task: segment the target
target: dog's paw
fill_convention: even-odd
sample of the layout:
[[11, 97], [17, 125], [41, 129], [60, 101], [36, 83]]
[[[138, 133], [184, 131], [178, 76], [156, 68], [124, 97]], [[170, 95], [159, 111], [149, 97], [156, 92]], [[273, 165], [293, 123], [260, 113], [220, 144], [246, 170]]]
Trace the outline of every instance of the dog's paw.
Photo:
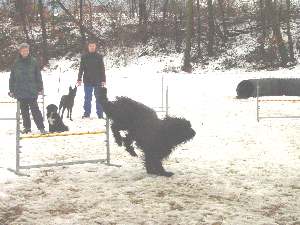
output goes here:
[[163, 171], [165, 172], [159, 174], [162, 176], [169, 177], [170, 177], [174, 175], [174, 173], [172, 172]]
[[130, 155], [134, 157], [137, 157], [138, 156], [135, 151], [129, 151]]
[[126, 151], [132, 156], [137, 157], [138, 156], [134, 150], [134, 147], [132, 146], [128, 146], [130, 147], [126, 147]]
[[148, 170], [147, 172], [148, 174], [152, 174], [157, 176], [161, 176], [170, 177], [174, 175], [174, 173], [173, 172], [169, 172], [165, 171], [160, 172], [153, 170]]

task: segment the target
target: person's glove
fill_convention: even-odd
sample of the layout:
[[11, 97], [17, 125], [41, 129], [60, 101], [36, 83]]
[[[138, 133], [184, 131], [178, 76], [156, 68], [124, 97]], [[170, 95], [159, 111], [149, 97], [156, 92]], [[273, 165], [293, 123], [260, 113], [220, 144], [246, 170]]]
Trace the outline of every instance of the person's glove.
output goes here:
[[11, 98], [15, 98], [14, 93], [10, 92], [8, 92], [8, 94]]
[[105, 87], [106, 83], [107, 82], [101, 82], [100, 87]]
[[43, 95], [43, 90], [42, 90], [38, 92], [38, 95]]

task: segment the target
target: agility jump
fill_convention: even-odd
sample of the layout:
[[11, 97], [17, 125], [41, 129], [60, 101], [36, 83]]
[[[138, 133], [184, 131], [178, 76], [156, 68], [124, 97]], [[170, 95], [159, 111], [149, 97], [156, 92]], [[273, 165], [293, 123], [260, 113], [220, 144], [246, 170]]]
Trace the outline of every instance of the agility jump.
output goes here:
[[[16, 120], [16, 161], [15, 165], [16, 165], [14, 169], [8, 167], [8, 170], [20, 176], [27, 176], [29, 175], [19, 172], [23, 169], [27, 169], [47, 167], [54, 167], [68, 165], [74, 165], [90, 163], [93, 164], [101, 163], [109, 166], [113, 166], [120, 167], [120, 165], [111, 164], [110, 151], [110, 121], [107, 117], [106, 122], [106, 126], [105, 124], [106, 129], [102, 131], [84, 132], [77, 132], [55, 133], [41, 134], [25, 135], [21, 136], [20, 127], [21, 120], [20, 115], [20, 103], [16, 101], [12, 101], [8, 103], [17, 103], [16, 118], [0, 118], [0, 120]], [[61, 162], [41, 164], [31, 165], [21, 165], [21, 152], [20, 150], [21, 146], [20, 144], [21, 140], [28, 139], [46, 138], [63, 136], [88, 135], [96, 135], [99, 134], [106, 134], [106, 159], [100, 159], [82, 160], [67, 162]], [[162, 85], [161, 92], [162, 90], [161, 97], [161, 107], [157, 107], [156, 113], [157, 112], [165, 113], [167, 117], [169, 113], [169, 90], [167, 85], [165, 89], [164, 81], [164, 77], [162, 75], [162, 79], [161, 83]], [[42, 100], [43, 108], [44, 113], [44, 95]], [[0, 102], [1, 103], [7, 103], [5, 102]]]
[[260, 111], [261, 107], [260, 103], [265, 102], [286, 102], [295, 103], [300, 102], [300, 99], [261, 99], [259, 98], [265, 94], [261, 94], [261, 88], [259, 79], [257, 79], [256, 82], [256, 102], [257, 122], [258, 122], [262, 119], [295, 119], [300, 118], [300, 116], [260, 116]]
[[[14, 169], [8, 167], [8, 170], [20, 176], [29, 176], [19, 171], [25, 169], [37, 168], [48, 167], [54, 167], [66, 165], [74, 165], [90, 163], [95, 164], [100, 163], [105, 164], [109, 166], [115, 166], [120, 167], [120, 165], [111, 164], [110, 159], [110, 145], [109, 134], [110, 136], [109, 129], [109, 121], [110, 120], [106, 119], [106, 130], [104, 131], [87, 132], [59, 133], [52, 133], [40, 135], [39, 134], [35, 135], [21, 136], [20, 133], [20, 121], [21, 123], [20, 114], [20, 104], [21, 103], [17, 102], [17, 107], [16, 118], [4, 118], [0, 120], [16, 120], [16, 165]], [[21, 149], [20, 141], [23, 139], [46, 138], [45, 137], [67, 136], [80, 135], [88, 135], [103, 134], [106, 133], [106, 158], [104, 159], [81, 160], [77, 161], [65, 162], [61, 162], [41, 164], [31, 165], [27, 165], [25, 166], [21, 165], [21, 155], [20, 147]]]

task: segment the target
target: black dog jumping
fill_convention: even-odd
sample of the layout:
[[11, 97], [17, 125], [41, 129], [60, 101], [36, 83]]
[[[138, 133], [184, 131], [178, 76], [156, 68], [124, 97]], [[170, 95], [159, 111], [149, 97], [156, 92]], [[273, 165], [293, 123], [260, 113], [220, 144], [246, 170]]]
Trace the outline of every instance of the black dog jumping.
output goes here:
[[[175, 147], [192, 139], [196, 133], [191, 127], [190, 122], [182, 118], [167, 117], [161, 120], [157, 116], [156, 112], [143, 104], [126, 97], [119, 97], [114, 101], [108, 101], [106, 95], [106, 89], [102, 87], [99, 91], [99, 101], [100, 99], [106, 116], [112, 121], [111, 128], [117, 144], [120, 146], [124, 146], [127, 152], [133, 156], [138, 156], [134, 150], [133, 142], [144, 152], [144, 161], [147, 173], [168, 177], [173, 175], [173, 172], [168, 172], [163, 168], [162, 163], [163, 159], [167, 158], [175, 148]], [[120, 131], [125, 131], [125, 135], [121, 135]]]
[[51, 104], [46, 107], [47, 113], [47, 118], [49, 125], [49, 132], [61, 132], [68, 131], [69, 129], [63, 122], [61, 118], [57, 112], [58, 108], [56, 105], [52, 104]]
[[[60, 104], [59, 107], [59, 115], [61, 113], [61, 117], [62, 119], [65, 109], [67, 109], [67, 118], [70, 118], [71, 122], [72, 120], [72, 111], [74, 104], [74, 100], [76, 95], [77, 89], [76, 85], [73, 90], [71, 86], [69, 88], [69, 94], [67, 95], [63, 95], [61, 98]], [[62, 110], [62, 114], [61, 112], [61, 108]]]

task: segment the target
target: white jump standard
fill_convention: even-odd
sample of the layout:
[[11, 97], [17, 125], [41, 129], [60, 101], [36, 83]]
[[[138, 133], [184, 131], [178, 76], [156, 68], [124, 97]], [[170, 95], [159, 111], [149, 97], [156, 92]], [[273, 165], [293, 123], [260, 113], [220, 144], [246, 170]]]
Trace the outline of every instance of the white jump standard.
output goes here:
[[[58, 133], [52, 133], [47, 136], [47, 134], [45, 135], [34, 135], [21, 137], [20, 132], [20, 104], [21, 103], [17, 102], [17, 107], [16, 118], [0, 118], [0, 120], [16, 120], [16, 164], [15, 169], [9, 168], [7, 169], [10, 171], [20, 176], [28, 176], [28, 175], [20, 172], [20, 170], [25, 169], [37, 168], [48, 167], [55, 167], [67, 165], [74, 165], [90, 163], [95, 164], [100, 163], [105, 164], [109, 166], [113, 166], [120, 167], [120, 165], [111, 164], [110, 159], [110, 147], [109, 134], [110, 136], [109, 129], [109, 121], [110, 120], [106, 119], [106, 131], [88, 132], [70, 133], [70, 135], [69, 135], [65, 133], [64, 134]], [[106, 135], [106, 158], [104, 159], [100, 159], [82, 160], [67, 162], [61, 162], [41, 164], [31, 165], [27, 165], [25, 166], [21, 165], [21, 158], [20, 156], [21, 152], [20, 150], [22, 146], [20, 145], [20, 141], [23, 139], [32, 138], [49, 137], [60, 136], [83, 135], [88, 135], [101, 134], [103, 133], [107, 134]]]

